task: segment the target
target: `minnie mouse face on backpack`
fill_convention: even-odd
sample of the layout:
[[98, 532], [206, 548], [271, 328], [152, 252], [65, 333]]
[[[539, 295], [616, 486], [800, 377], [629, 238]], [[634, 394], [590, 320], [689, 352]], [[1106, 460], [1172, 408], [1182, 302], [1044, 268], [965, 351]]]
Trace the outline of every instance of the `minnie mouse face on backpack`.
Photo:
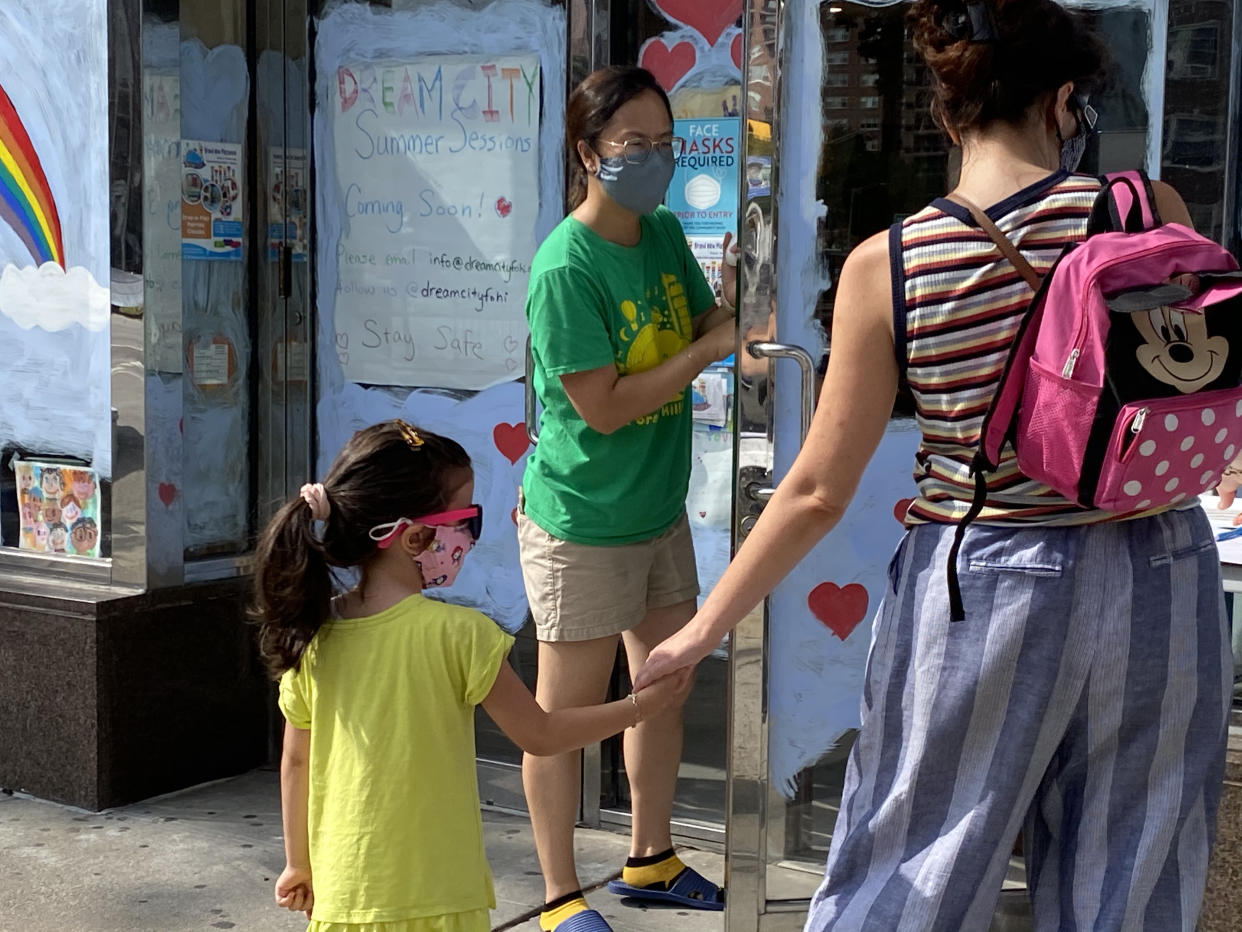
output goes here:
[[[1119, 398], [1162, 397], [1237, 386], [1242, 372], [1242, 314], [1236, 298], [1198, 310], [1184, 307], [1201, 289], [1196, 276], [1179, 276], [1178, 280], [1113, 296], [1106, 302], [1115, 319], [1108, 336], [1109, 367]], [[1127, 326], [1119, 317], [1130, 319]]]
[[1131, 318], [1142, 339], [1135, 351], [1137, 362], [1153, 378], [1183, 393], [1195, 392], [1215, 381], [1224, 371], [1230, 351], [1230, 340], [1222, 334], [1209, 335], [1206, 314], [1179, 310], [1175, 307], [1164, 306], [1147, 311], [1132, 314]]

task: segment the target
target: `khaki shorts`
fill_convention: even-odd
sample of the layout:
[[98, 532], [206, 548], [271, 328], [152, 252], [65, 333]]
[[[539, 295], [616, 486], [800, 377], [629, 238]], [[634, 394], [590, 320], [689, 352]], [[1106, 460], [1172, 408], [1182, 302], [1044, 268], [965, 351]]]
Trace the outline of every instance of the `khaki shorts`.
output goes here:
[[694, 599], [700, 593], [694, 549], [688, 518], [684, 515], [668, 530], [652, 540], [616, 546], [592, 546], [562, 540], [544, 531], [519, 510], [517, 521], [521, 565], [527, 596], [540, 642], [583, 641], [617, 635], [638, 625], [649, 610], [672, 606]]

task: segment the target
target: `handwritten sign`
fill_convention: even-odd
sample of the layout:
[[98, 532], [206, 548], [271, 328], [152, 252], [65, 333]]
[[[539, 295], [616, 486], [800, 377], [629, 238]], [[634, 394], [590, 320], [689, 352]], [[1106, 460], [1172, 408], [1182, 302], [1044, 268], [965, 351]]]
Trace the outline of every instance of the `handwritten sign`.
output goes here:
[[521, 376], [526, 332], [524, 306], [539, 209], [540, 64], [537, 53], [500, 56], [431, 56], [410, 62], [376, 62], [339, 67], [331, 114], [336, 190], [342, 214], [336, 247], [335, 344], [347, 380], [375, 384], [478, 389]]
[[144, 200], [147, 216], [144, 232], [144, 302], [147, 325], [145, 331], [147, 358], [152, 369], [166, 373], [183, 372], [181, 196], [182, 178], [180, 124], [180, 79], [178, 73], [148, 70], [143, 73], [144, 112], [144, 169], [147, 191]]

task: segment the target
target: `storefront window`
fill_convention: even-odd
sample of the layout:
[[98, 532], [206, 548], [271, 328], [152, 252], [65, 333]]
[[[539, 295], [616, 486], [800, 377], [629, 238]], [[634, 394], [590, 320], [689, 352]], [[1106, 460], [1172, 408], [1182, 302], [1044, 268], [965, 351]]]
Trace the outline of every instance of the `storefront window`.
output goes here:
[[104, 0], [70, 0], [52, 17], [36, 0], [11, 0], [0, 11], [0, 33], [8, 50], [0, 83], [0, 154], [3, 158], [5, 197], [0, 209], [0, 337], [6, 355], [0, 378], [0, 547], [31, 559], [64, 559], [79, 566], [110, 554], [109, 493], [115, 467], [112, 439], [114, 411], [110, 394], [111, 323], [110, 296], [108, 70], [106, 42], [107, 6]]

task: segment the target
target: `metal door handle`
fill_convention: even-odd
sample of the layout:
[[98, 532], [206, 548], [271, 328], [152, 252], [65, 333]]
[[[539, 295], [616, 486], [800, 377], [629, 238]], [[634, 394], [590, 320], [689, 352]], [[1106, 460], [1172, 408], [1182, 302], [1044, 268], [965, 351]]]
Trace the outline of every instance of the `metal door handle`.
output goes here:
[[800, 444], [804, 443], [808, 434], [814, 407], [814, 363], [809, 353], [804, 349], [796, 345], [762, 341], [747, 343], [746, 349], [754, 358], [785, 358], [794, 359], [801, 368], [801, 431]]
[[760, 504], [767, 504], [775, 493], [775, 488], [764, 485], [758, 482], [752, 482], [746, 486], [746, 491], [749, 497]]
[[526, 341], [525, 358], [525, 427], [528, 438], [532, 444], [537, 444], [539, 439], [537, 424], [537, 399], [534, 384], [534, 365], [531, 339], [529, 335]]

